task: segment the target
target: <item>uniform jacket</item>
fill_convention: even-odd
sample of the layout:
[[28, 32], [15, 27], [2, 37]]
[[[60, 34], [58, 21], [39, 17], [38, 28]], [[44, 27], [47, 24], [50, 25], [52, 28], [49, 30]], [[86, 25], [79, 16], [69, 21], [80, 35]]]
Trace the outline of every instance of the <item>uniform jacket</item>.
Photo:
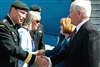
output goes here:
[[99, 60], [100, 54], [99, 56], [100, 50], [100, 34], [98, 30], [94, 27], [92, 23], [88, 20], [87, 22], [83, 24], [77, 33], [72, 41], [70, 41], [70, 45], [69, 43], [65, 50], [63, 50], [57, 54], [52, 56], [51, 58], [50, 56], [53, 65], [54, 65], [60, 62], [65, 59], [67, 61], [66, 65], [67, 63], [66, 67], [99, 67]]
[[35, 47], [35, 52], [36, 50], [45, 49], [44, 36], [44, 32], [43, 25], [39, 24], [38, 28], [36, 29], [38, 30], [32, 30], [30, 34], [31, 34], [31, 36], [34, 41]]
[[[25, 61], [28, 55], [28, 52], [24, 51], [23, 50], [19, 48], [19, 37], [18, 32], [16, 28], [16, 26], [7, 15], [3, 20], [0, 20], [0, 67], [16, 67], [17, 65], [17, 58], [22, 60]], [[29, 64], [33, 64], [33, 63], [35, 59], [35, 55], [32, 55], [31, 60], [30, 59]]]

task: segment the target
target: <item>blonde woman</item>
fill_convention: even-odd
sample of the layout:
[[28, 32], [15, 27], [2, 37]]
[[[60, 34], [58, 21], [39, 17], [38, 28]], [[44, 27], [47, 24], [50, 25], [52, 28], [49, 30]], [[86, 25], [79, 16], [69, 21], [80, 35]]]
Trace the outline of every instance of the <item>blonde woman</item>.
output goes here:
[[[47, 55], [45, 56], [49, 57], [59, 52], [64, 49], [65, 49], [65, 48], [69, 42], [70, 40], [71, 34], [74, 30], [76, 26], [70, 23], [71, 21], [71, 19], [67, 17], [68, 18], [62, 18], [60, 22], [61, 24], [60, 29], [61, 27], [60, 34], [65, 36], [64, 37], [64, 38], [58, 42], [57, 46], [54, 48], [52, 49], [54, 50], [45, 50], [47, 51], [43, 50], [39, 50], [38, 52], [38, 55]], [[55, 66], [52, 67], [66, 67], [66, 63], [67, 63], [65, 60], [61, 62]]]
[[[34, 51], [35, 47], [34, 45], [34, 41], [32, 39], [30, 35], [30, 31], [32, 30], [36, 30], [39, 24], [39, 22], [41, 18], [42, 17], [38, 14], [32, 11], [29, 11], [24, 22], [23, 21], [22, 27], [18, 29], [18, 31], [20, 38], [20, 48], [24, 49], [23, 50], [31, 52]], [[24, 61], [18, 60], [18, 67], [28, 67], [28, 64], [23, 62]]]

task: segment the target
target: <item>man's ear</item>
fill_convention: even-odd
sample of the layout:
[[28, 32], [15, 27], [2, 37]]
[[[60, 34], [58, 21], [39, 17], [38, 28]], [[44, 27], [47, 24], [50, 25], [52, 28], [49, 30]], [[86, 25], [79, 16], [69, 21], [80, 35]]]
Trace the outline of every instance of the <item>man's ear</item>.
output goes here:
[[13, 7], [11, 7], [11, 12], [13, 13], [16, 9]]
[[78, 10], [78, 15], [81, 16], [83, 15], [81, 14], [83, 14], [81, 10]]

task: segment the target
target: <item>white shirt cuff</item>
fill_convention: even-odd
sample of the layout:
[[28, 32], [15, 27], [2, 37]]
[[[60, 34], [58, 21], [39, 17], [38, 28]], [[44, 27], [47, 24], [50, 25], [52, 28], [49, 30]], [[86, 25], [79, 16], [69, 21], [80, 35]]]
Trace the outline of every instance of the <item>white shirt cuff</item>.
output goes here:
[[50, 58], [48, 57], [47, 56], [49, 63], [48, 67], [52, 67], [52, 63]]

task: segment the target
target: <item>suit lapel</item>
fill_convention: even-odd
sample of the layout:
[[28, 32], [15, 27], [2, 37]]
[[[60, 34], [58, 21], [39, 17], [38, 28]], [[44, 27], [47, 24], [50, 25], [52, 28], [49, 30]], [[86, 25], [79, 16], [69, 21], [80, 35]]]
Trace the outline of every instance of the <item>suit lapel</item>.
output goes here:
[[61, 42], [57, 45], [58, 47], [57, 51], [59, 52], [59, 51], [63, 45], [65, 41], [65, 39], [63, 39], [62, 42]]
[[71, 41], [70, 39], [70, 43], [68, 47], [68, 51], [66, 52], [69, 52], [73, 46], [75, 44], [76, 44], [80, 37], [82, 33], [82, 32], [86, 26], [87, 26], [89, 21], [85, 22], [87, 23], [84, 23], [76, 34], [73, 40]]
[[73, 45], [77, 43], [77, 41], [80, 36], [82, 32], [82, 30], [80, 30], [80, 32], [79, 30], [72, 41], [70, 39], [70, 44], [69, 44], [67, 52], [69, 52], [73, 46]]

